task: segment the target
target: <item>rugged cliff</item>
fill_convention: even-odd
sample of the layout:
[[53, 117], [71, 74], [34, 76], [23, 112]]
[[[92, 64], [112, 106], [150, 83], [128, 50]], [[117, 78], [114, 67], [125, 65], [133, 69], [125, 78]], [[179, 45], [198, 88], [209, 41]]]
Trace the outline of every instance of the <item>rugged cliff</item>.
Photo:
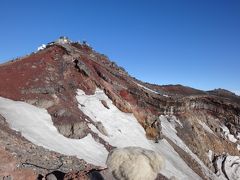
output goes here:
[[[3, 97], [2, 103], [9, 99], [26, 103], [38, 108], [45, 108], [59, 133], [69, 139], [85, 139], [89, 136], [102, 145], [108, 152], [116, 147], [131, 146], [139, 146], [133, 141], [139, 141], [137, 136], [130, 143], [116, 143], [110, 138], [115, 136], [117, 141], [128, 137], [128, 129], [123, 133], [124, 127], [119, 127], [120, 136], [115, 134], [115, 127], [125, 123], [108, 126], [110, 121], [121, 121], [125, 118], [134, 119], [141, 125], [138, 129], [144, 128], [144, 141], [152, 145], [138, 145], [153, 149], [158, 149], [164, 155], [164, 143], [167, 143], [166, 147], [171, 147], [171, 151], [182, 161], [201, 179], [239, 179], [240, 165], [240, 97], [224, 90], [202, 91], [179, 85], [160, 86], [143, 82], [132, 77], [121, 67], [112, 62], [104, 55], [98, 53], [85, 43], [72, 42], [66, 39], [61, 39], [41, 48], [36, 52], [13, 61], [0, 65], [0, 97]], [[58, 171], [64, 174], [69, 173], [65, 176], [70, 179], [70, 176], [91, 176], [92, 169], [98, 169], [106, 179], [109, 175], [98, 164], [90, 163], [65, 154], [59, 155], [64, 152], [55, 152], [49, 151], [47, 146], [36, 143], [25, 137], [19, 126], [11, 130], [13, 121], [5, 109], [4, 105], [0, 105], [1, 120], [2, 124], [0, 128], [2, 138], [0, 144], [4, 152], [9, 154], [10, 159], [15, 158], [14, 162], [18, 162], [16, 167], [17, 171], [29, 171], [37, 176], [45, 175], [53, 171]], [[175, 173], [168, 173], [172, 169], [167, 165], [167, 170], [159, 173], [159, 177], [171, 178]], [[4, 169], [0, 169], [0, 176], [14, 176], [12, 172], [7, 173]], [[184, 177], [191, 179], [195, 176], [186, 172]], [[100, 111], [99, 102], [104, 108]], [[58, 161], [63, 166], [57, 167]], [[4, 163], [9, 166], [16, 166], [8, 163]], [[24, 151], [28, 152], [22, 158]], [[130, 126], [127, 120], [126, 127]], [[12, 131], [17, 129], [20, 133]], [[21, 148], [25, 144], [26, 149]], [[169, 160], [169, 164], [175, 162]], [[33, 153], [38, 155], [33, 157]], [[132, 130], [137, 127], [134, 125]], [[182, 170], [175, 167], [178, 171]], [[11, 112], [11, 106], [8, 111]], [[109, 118], [105, 120], [110, 113]], [[49, 162], [48, 166], [45, 162]]]

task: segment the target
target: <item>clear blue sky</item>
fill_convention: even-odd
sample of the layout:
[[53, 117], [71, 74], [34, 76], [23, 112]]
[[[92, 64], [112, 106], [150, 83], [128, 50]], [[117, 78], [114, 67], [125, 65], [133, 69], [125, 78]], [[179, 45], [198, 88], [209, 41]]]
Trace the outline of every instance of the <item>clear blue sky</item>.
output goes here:
[[109, 56], [111, 60], [115, 61], [122, 66], [132, 75], [144, 81], [160, 84], [181, 84], [205, 90], [221, 87], [234, 91], [240, 91], [240, 0], [117, 0], [94, 0], [43, 0], [39, 1], [27, 0], [0, 0], [0, 63], [19, 56], [35, 51], [38, 46], [51, 41], [62, 35], [66, 35], [73, 40], [86, 40], [98, 51]]

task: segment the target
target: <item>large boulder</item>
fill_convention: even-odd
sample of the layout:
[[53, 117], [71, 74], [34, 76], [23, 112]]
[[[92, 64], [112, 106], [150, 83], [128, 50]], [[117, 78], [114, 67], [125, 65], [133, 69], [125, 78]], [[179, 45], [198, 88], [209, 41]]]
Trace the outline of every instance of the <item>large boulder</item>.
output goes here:
[[163, 168], [164, 164], [164, 158], [159, 154], [153, 151], [144, 149], [139, 147], [127, 147], [125, 148], [120, 148], [115, 149], [109, 153], [109, 155], [107, 159], [107, 165], [110, 171], [115, 178], [119, 180], [152, 180], [156, 179], [157, 176], [161, 169]]

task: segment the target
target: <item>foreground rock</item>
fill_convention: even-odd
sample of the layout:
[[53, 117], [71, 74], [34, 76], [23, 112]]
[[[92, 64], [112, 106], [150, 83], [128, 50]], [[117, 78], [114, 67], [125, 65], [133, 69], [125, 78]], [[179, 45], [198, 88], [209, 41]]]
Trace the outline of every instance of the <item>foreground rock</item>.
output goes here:
[[162, 156], [155, 152], [141, 148], [133, 147], [128, 147], [126, 148], [118, 149], [114, 149], [109, 155], [107, 161], [107, 163], [109, 170], [116, 179], [120, 180], [152, 180], [156, 179], [157, 176], [160, 171], [164, 166], [164, 160]]
[[33, 171], [30, 169], [23, 169], [17, 168], [17, 159], [15, 158], [8, 152], [4, 149], [0, 148], [0, 180], [12, 180], [16, 179], [19, 180], [32, 180], [37, 178], [37, 174]]

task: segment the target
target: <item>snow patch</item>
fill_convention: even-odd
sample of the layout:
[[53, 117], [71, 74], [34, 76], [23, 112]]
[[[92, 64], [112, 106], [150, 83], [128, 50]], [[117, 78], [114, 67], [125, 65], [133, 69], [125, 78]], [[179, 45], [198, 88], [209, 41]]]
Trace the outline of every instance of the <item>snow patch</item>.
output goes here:
[[160, 141], [158, 142], [160, 143], [154, 144], [155, 147], [155, 151], [161, 153], [165, 159], [165, 168], [160, 172], [168, 178], [173, 179], [185, 180], [188, 179], [194, 179], [198, 180], [201, 179], [193, 170], [189, 168], [189, 167], [185, 162], [174, 149], [167, 141], [168, 140], [164, 139]]
[[45, 109], [38, 108], [32, 105], [22, 102], [15, 101], [0, 97], [0, 113], [6, 120], [9, 124], [11, 128], [17, 131], [20, 131], [21, 133], [26, 139], [35, 144], [57, 152], [62, 154], [74, 156], [75, 154], [79, 159], [83, 159], [87, 162], [96, 165], [101, 166], [105, 166], [105, 162], [108, 154], [108, 152], [102, 144], [96, 142], [90, 134], [83, 138], [78, 140], [76, 139], [70, 139], [65, 137], [58, 132], [56, 128], [53, 124], [51, 117]]
[[46, 46], [47, 45], [43, 44], [37, 48], [37, 52], [38, 51], [42, 50], [46, 48]]
[[240, 90], [234, 90], [233, 92], [238, 96], [240, 96]]
[[240, 133], [238, 131], [237, 135], [237, 139], [239, 139], [240, 141]]
[[209, 150], [207, 154], [209, 161], [212, 162], [214, 157], [214, 154], [212, 150]]
[[161, 95], [164, 97], [171, 97], [169, 95], [160, 93], [161, 92], [155, 91], [141, 84], [134, 82], [136, 84], [140, 87], [146, 90], [156, 94]]
[[[105, 94], [102, 90], [96, 88], [95, 94], [91, 95], [86, 95], [84, 91], [80, 90], [77, 91], [77, 95], [76, 97], [79, 103], [79, 109], [85, 114], [91, 118], [95, 123], [100, 121], [105, 128], [107, 132], [108, 136], [103, 134], [92, 124], [88, 122], [88, 125], [92, 131], [99, 135], [103, 139], [113, 146], [118, 147], [126, 147], [130, 146], [141, 147], [147, 149], [152, 150], [161, 154], [165, 159], [165, 168], [160, 172], [168, 178], [175, 177], [181, 180], [190, 179], [201, 179], [184, 161], [165, 139], [161, 140], [157, 144], [147, 139], [143, 127], [139, 124], [137, 120], [133, 115], [129, 113], [125, 113], [119, 110]], [[104, 100], [109, 108], [110, 109], [105, 108], [101, 101]], [[174, 120], [175, 125], [182, 124], [179, 122], [175, 122]]]
[[148, 88], [148, 87], [142, 85], [138, 83], [136, 83], [138, 86], [144, 88], [144, 89], [156, 94], [159, 94], [159, 92], [153, 90]]
[[[101, 89], [97, 89], [94, 95], [85, 95], [84, 91], [80, 90], [77, 91], [77, 99], [80, 104], [79, 108], [82, 112], [88, 116], [95, 122], [101, 122], [105, 128], [107, 132], [108, 136], [106, 136], [99, 132], [93, 125], [89, 125], [90, 128], [102, 138], [113, 146], [122, 148], [124, 147], [133, 146], [140, 147], [151, 150], [152, 148], [150, 144], [145, 135], [145, 131], [142, 126], [141, 126], [133, 115], [129, 113], [125, 113], [119, 110], [105, 94]], [[108, 109], [100, 102], [103, 100], [107, 103]]]
[[217, 157], [216, 165], [217, 169], [217, 173], [216, 173], [220, 180], [221, 179], [238, 180], [240, 179], [240, 158], [239, 156], [235, 156], [224, 155]]
[[232, 133], [231, 135], [229, 128], [224, 125], [221, 126], [221, 127], [223, 131], [223, 134], [222, 134], [225, 139], [227, 139], [232, 142], [236, 144], [237, 147], [236, 147], [240, 152], [240, 146], [239, 142], [240, 138], [240, 133], [237, 134], [237, 139]]
[[177, 132], [175, 128], [176, 127], [176, 123], [174, 122], [176, 118], [169, 118], [169, 116], [165, 116], [161, 115], [160, 118], [161, 123], [162, 127], [162, 133], [167, 137], [174, 143], [183, 150], [187, 153], [195, 160], [196, 160], [201, 167], [203, 172], [204, 172], [207, 177], [211, 177], [212, 179], [216, 179], [216, 178], [215, 174], [210, 171], [205, 165], [188, 147], [182, 140], [181, 138], [177, 136]]
[[231, 134], [228, 128], [229, 127], [227, 127], [224, 125], [221, 126], [221, 127], [223, 131], [223, 134], [224, 138], [225, 138], [234, 143], [238, 142], [236, 141], [238, 140], [234, 137], [235, 136]]
[[205, 131], [211, 134], [214, 134], [214, 132], [210, 129], [208, 125], [201, 121], [199, 121], [199, 123], [203, 128]]

